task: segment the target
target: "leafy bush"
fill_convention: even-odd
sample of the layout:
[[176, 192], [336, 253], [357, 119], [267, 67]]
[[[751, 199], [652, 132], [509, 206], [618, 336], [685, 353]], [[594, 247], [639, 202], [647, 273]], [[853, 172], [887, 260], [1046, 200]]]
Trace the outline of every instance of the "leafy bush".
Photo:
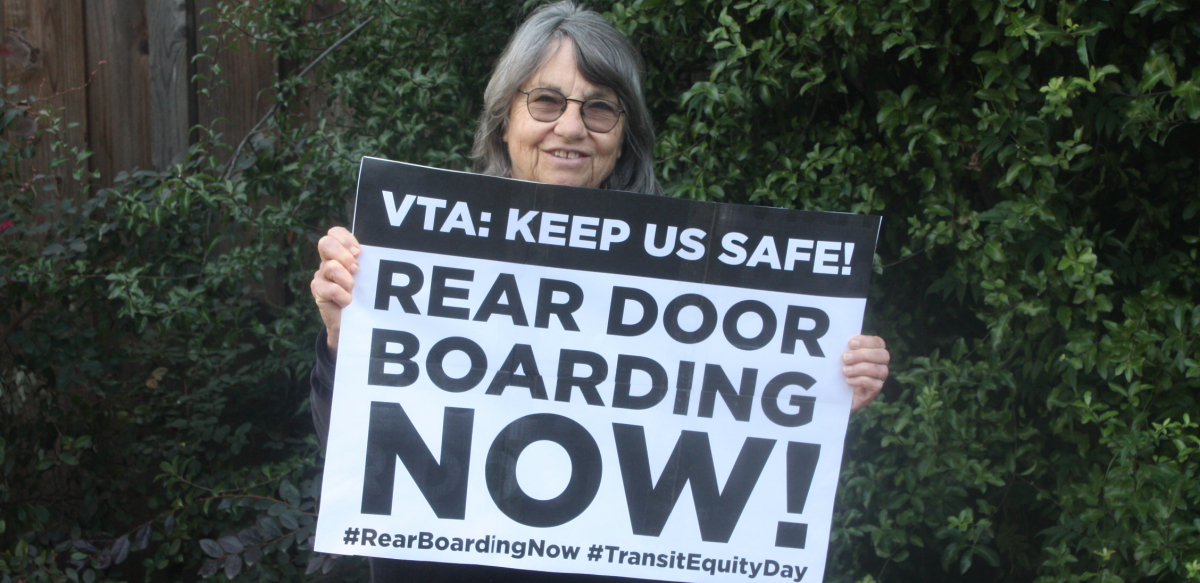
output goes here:
[[[834, 581], [1176, 581], [1200, 579], [1199, 411], [1200, 168], [1195, 144], [1200, 143], [1200, 8], [1178, 0], [947, 0], [746, 0], [738, 2], [594, 2], [639, 45], [647, 61], [648, 95], [659, 129], [659, 173], [670, 196], [885, 215], [867, 329], [889, 339], [894, 374], [879, 402], [852, 419], [827, 579]], [[312, 338], [319, 325], [307, 297], [315, 237], [344, 217], [358, 156], [367, 154], [463, 170], [490, 65], [528, 7], [506, 3], [346, 2], [349, 9], [321, 22], [304, 21], [304, 0], [270, 0], [250, 10], [230, 3], [222, 16], [271, 45], [285, 62], [306, 63], [367, 17], [374, 19], [305, 78], [280, 82], [280, 112], [235, 165], [241, 171], [225, 181], [216, 138], [208, 135], [173, 172], [136, 174], [118, 186], [62, 203], [14, 171], [24, 138], [9, 136], [3, 171], [0, 297], [5, 352], [0, 358], [1, 574], [7, 580], [185, 578], [216, 573], [265, 580], [292, 579], [332, 567], [340, 580], [363, 575], [361, 562], [312, 558], [308, 545], [320, 462], [304, 404]], [[5, 117], [6, 138], [27, 111]]]
[[[182, 164], [165, 173], [138, 172], [117, 178], [120, 187], [96, 190], [84, 183], [80, 200], [60, 196], [49, 172], [29, 178], [16, 176], [16, 163], [34, 153], [20, 136], [4, 143], [3, 260], [0, 264], [0, 319], [3, 329], [0, 386], [0, 509], [0, 581], [188, 580], [222, 571], [230, 578], [247, 572], [262, 580], [289, 579], [335, 562], [310, 554], [318, 484], [319, 452], [303, 407], [317, 322], [305, 297], [313, 263], [314, 227], [337, 215], [341, 202], [316, 193], [325, 188], [296, 182], [297, 170], [313, 154], [281, 148], [278, 158], [260, 160], [234, 181], [221, 180], [222, 165], [211, 142], [195, 147]], [[53, 140], [69, 128], [57, 127], [53, 112], [9, 103], [9, 120], [33, 117], [43, 125], [39, 139]]]

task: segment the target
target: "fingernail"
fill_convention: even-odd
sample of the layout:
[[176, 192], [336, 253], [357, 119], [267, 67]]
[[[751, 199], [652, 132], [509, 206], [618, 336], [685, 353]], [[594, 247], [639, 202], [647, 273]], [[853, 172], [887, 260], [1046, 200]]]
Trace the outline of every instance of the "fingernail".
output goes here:
[[858, 349], [860, 346], [860, 341], [856, 339], [852, 339], [851, 341], [850, 339], [849, 346], [853, 349]]
[[357, 257], [361, 252], [361, 249], [356, 246], [351, 248], [351, 251], [353, 255]]
[[850, 372], [850, 367], [848, 366], [844, 366], [842, 370], [842, 371], [844, 375], [848, 375]]
[[359, 264], [355, 264], [350, 267], [350, 270], [352, 274], [356, 274], [359, 270]]
[[843, 353], [842, 357], [843, 361], [848, 363], [850, 361], [851, 355], [848, 353]]

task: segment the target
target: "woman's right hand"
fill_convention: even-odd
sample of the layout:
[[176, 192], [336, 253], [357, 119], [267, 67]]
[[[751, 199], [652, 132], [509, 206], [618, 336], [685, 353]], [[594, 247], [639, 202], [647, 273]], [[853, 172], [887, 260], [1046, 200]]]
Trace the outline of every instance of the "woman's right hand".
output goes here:
[[361, 249], [354, 235], [341, 226], [331, 228], [326, 235], [320, 239], [317, 245], [321, 263], [313, 278], [310, 289], [326, 327], [327, 335], [327, 345], [331, 356], [336, 356], [340, 327], [342, 309], [349, 305], [352, 300], [351, 292], [354, 286], [353, 274], [357, 273], [359, 266], [357, 258], [361, 254]]

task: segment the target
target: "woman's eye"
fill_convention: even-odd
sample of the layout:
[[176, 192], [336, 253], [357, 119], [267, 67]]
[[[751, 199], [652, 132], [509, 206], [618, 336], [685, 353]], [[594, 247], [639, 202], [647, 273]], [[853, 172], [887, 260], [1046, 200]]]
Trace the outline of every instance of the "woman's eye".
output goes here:
[[588, 102], [588, 111], [600, 114], [607, 114], [616, 113], [617, 110], [615, 104], [605, 101]]
[[534, 101], [537, 103], [554, 104], [560, 104], [561, 100], [558, 99], [553, 96], [549, 95], [540, 95], [535, 97]]

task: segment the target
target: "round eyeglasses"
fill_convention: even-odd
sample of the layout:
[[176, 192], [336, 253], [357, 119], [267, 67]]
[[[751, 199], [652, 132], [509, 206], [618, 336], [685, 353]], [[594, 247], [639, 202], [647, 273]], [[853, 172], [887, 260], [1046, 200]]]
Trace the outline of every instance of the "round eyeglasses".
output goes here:
[[535, 120], [543, 122], [553, 122], [560, 118], [565, 111], [570, 100], [581, 104], [581, 115], [584, 126], [589, 130], [599, 133], [607, 133], [615, 127], [624, 111], [619, 108], [618, 104], [606, 99], [595, 99], [581, 100], [568, 98], [559, 91], [547, 88], [536, 88], [529, 91], [517, 90], [527, 96], [527, 107], [530, 114]]

